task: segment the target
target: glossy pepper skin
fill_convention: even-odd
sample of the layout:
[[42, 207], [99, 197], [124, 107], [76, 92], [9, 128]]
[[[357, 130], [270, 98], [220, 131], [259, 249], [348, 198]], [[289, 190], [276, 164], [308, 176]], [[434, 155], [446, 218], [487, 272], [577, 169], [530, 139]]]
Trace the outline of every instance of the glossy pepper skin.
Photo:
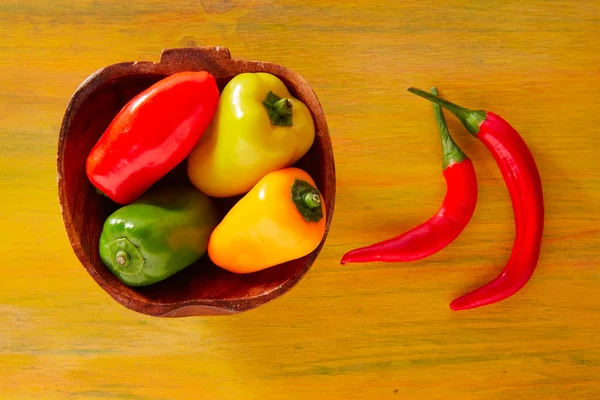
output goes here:
[[210, 234], [218, 222], [218, 215], [210, 199], [190, 185], [149, 191], [136, 201], [119, 209], [109, 216], [104, 225], [99, 244], [100, 255], [104, 263], [121, 281], [130, 286], [146, 286], [165, 279], [195, 262], [206, 252]]
[[226, 215], [210, 236], [208, 251], [209, 256], [216, 265], [232, 272], [241, 274], [254, 272], [305, 256], [314, 250], [320, 243], [325, 233], [326, 207], [313, 179], [303, 170], [296, 168], [288, 168], [269, 173], [258, 182]]
[[470, 133], [480, 140], [488, 149], [496, 161], [510, 194], [516, 227], [516, 235], [510, 258], [499, 276], [487, 284], [454, 300], [450, 305], [451, 310], [464, 310], [483, 306], [501, 301], [513, 295], [526, 285], [535, 270], [539, 259], [544, 223], [544, 205], [541, 178], [532, 153], [519, 133], [506, 121], [496, 114], [480, 110], [470, 110], [415, 88], [408, 88], [411, 92], [443, 106], [456, 115]]
[[243, 73], [233, 78], [223, 90], [213, 121], [188, 158], [188, 178], [201, 191], [212, 197], [230, 197], [246, 193], [263, 177], [270, 172], [291, 166], [309, 150], [314, 140], [315, 134], [314, 122], [309, 110], [300, 100], [293, 98], [283, 82], [273, 75], [265, 73]]
[[86, 167], [87, 176], [95, 187], [115, 202], [121, 204], [128, 204], [137, 199], [156, 182], [187, 157], [205, 131], [214, 115], [219, 97], [219, 91], [214, 77], [206, 71], [176, 73], [161, 80], [139, 94], [126, 104], [112, 121], [92, 150], [87, 158]]
[[[408, 231], [393, 238], [348, 252], [342, 258], [341, 263], [374, 262], [406, 262], [420, 260], [438, 252], [454, 241], [461, 233], [470, 221], [475, 209], [477, 201], [477, 183], [475, 171], [471, 161], [454, 142], [450, 135], [440, 106], [434, 103], [434, 111], [440, 134], [443, 150], [443, 173], [446, 183], [447, 189], [445, 197], [441, 206], [437, 213], [427, 221]], [[433, 87], [432, 92], [437, 95], [437, 90]]]

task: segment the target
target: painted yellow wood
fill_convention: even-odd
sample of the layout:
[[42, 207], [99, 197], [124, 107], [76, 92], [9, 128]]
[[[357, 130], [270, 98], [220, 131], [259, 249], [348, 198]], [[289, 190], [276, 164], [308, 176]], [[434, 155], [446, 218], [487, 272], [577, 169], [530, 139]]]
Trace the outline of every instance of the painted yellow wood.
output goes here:
[[[600, 96], [600, 1], [310, 1], [4, 0], [0, 4], [0, 203], [2, 275], [0, 282], [0, 398], [5, 399], [420, 399], [600, 399], [600, 342], [596, 337], [600, 316], [600, 166]], [[337, 207], [326, 248], [305, 279], [287, 295], [256, 310], [236, 316], [160, 320], [131, 312], [110, 299], [81, 268], [66, 239], [58, 206], [55, 168], [57, 137], [67, 100], [80, 83], [94, 70], [119, 61], [157, 60], [161, 49], [185, 45], [224, 45], [236, 57], [280, 63], [300, 73], [313, 85], [326, 112], [336, 154], [338, 181]], [[448, 248], [424, 261], [407, 264], [338, 265], [343, 252], [402, 232], [434, 214], [444, 195], [440, 147], [430, 104], [404, 90], [412, 85], [426, 89], [435, 84], [444, 96], [465, 106], [493, 111], [505, 117], [520, 131], [536, 157], [543, 180], [547, 214], [542, 253], [537, 273], [523, 291], [499, 305], [453, 314], [447, 306], [453, 298], [493, 278], [508, 259], [514, 234], [510, 201], [499, 173], [487, 150], [448, 116], [451, 132], [475, 163], [481, 191], [476, 213], [462, 236]]]

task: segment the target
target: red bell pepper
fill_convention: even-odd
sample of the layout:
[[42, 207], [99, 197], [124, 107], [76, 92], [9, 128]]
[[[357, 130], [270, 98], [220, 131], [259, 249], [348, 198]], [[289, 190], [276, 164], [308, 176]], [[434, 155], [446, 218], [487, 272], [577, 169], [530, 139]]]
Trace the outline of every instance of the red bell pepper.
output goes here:
[[217, 108], [219, 93], [215, 78], [207, 71], [175, 73], [161, 80], [139, 94], [126, 104], [113, 120], [94, 147], [87, 158], [86, 169], [87, 176], [94, 186], [116, 203], [127, 204], [136, 200], [149, 188], [188, 156], [209, 125]]

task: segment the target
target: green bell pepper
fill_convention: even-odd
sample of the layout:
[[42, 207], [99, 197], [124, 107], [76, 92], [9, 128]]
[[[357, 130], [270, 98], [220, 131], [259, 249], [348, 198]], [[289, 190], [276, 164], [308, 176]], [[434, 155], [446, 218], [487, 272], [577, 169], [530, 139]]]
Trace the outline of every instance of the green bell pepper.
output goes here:
[[165, 189], [149, 192], [136, 201], [117, 210], [106, 219], [100, 238], [99, 247], [100, 255], [104, 263], [121, 281], [130, 286], [146, 286], [165, 279], [197, 261], [206, 251], [210, 235], [219, 222], [217, 211], [211, 201], [206, 195], [192, 187], [186, 186], [176, 186]]

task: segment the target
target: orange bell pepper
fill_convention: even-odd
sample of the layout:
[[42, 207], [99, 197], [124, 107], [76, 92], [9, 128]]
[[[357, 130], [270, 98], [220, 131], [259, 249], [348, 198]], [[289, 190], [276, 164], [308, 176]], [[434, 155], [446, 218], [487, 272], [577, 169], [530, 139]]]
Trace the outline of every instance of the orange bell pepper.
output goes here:
[[249, 273], [265, 269], [307, 255], [319, 245], [325, 233], [325, 205], [313, 179], [303, 170], [296, 168], [285, 168], [265, 175], [242, 199], [237, 202], [211, 234], [208, 246], [208, 253], [211, 260], [218, 266], [234, 273]]

